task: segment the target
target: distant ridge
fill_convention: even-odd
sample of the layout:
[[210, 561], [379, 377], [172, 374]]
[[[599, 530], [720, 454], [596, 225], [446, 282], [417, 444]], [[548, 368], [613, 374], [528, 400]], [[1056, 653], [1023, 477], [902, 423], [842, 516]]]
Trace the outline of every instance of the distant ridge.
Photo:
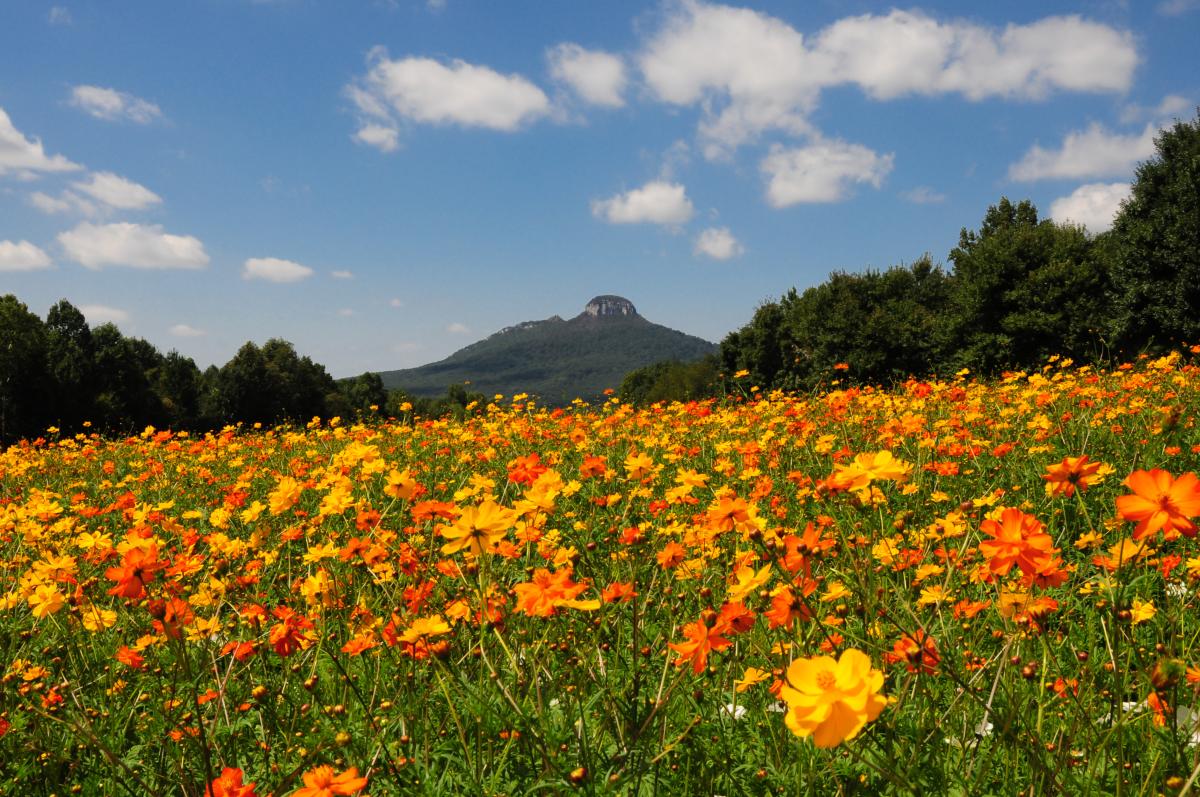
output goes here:
[[543, 320], [525, 321], [505, 328], [458, 351], [443, 360], [416, 368], [383, 372], [379, 374], [387, 389], [402, 389], [416, 396], [441, 396], [450, 385], [469, 382], [468, 390], [490, 396], [498, 392], [507, 396], [520, 392], [536, 395], [545, 403], [562, 404], [575, 398], [596, 399], [607, 388], [617, 389], [628, 372], [662, 360], [693, 361], [717, 350], [715, 344], [654, 323], [639, 315], [633, 303], [621, 296], [603, 295], [592, 298], [581, 313], [567, 321], [556, 315]]

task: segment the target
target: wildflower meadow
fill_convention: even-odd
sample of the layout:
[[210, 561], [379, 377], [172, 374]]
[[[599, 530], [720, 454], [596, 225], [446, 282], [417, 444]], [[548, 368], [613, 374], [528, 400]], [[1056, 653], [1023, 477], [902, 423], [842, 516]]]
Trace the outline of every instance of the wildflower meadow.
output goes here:
[[1055, 358], [1039, 369], [991, 379], [910, 380], [887, 390], [830, 383], [817, 393], [764, 393], [740, 375], [724, 399], [634, 407], [616, 400], [546, 409], [522, 394], [470, 406], [465, 419], [314, 419], [305, 427], [233, 427], [200, 436], [151, 428], [122, 440], [49, 431], [0, 455], [0, 793], [137, 795], [664, 794], [1192, 794], [1200, 768], [1200, 624], [1198, 620], [1200, 348], [1103, 370]]

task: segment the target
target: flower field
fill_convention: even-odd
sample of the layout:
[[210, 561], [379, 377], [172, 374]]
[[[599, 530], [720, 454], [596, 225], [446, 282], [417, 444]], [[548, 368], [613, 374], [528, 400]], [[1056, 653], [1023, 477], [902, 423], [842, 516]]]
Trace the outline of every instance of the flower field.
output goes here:
[[547, 410], [520, 396], [476, 408], [466, 420], [314, 421], [306, 428], [234, 429], [199, 437], [151, 429], [122, 441], [54, 435], [0, 453], [0, 793], [24, 794], [330, 795], [591, 793], [610, 794], [1182, 794], [1194, 789], [1200, 767], [1200, 549], [1195, 521], [1200, 515], [1200, 367], [1182, 354], [1101, 371], [1061, 361], [994, 381], [914, 381], [890, 390], [849, 388], [802, 396], [763, 395], [749, 383], [726, 401], [633, 408], [617, 401]]

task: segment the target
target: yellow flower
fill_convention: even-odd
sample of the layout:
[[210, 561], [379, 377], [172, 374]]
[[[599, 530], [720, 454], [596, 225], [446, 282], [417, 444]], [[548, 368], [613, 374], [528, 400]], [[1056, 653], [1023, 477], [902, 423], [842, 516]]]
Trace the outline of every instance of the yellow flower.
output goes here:
[[490, 499], [479, 505], [465, 508], [452, 527], [443, 527], [441, 533], [449, 541], [442, 546], [443, 554], [452, 554], [467, 548], [472, 555], [478, 555], [485, 549], [493, 549], [501, 541], [508, 530], [514, 527], [517, 517], [516, 512], [500, 505]]
[[388, 476], [384, 491], [390, 497], [403, 500], [411, 499], [415, 493], [418, 485], [408, 469], [401, 471], [392, 469]]
[[753, 568], [747, 565], [738, 568], [733, 575], [729, 588], [729, 600], [733, 602], [741, 600], [749, 594], [757, 590], [769, 581], [772, 575], [772, 565], [768, 564], [756, 572]]
[[884, 679], [883, 673], [873, 668], [868, 655], [856, 649], [847, 649], [837, 661], [827, 656], [795, 660], [788, 669], [784, 685], [781, 690], [781, 697], [788, 707], [785, 723], [798, 736], [811, 737], [818, 748], [830, 748], [856, 736], [868, 722], [873, 721], [888, 702], [880, 692]]
[[739, 693], [745, 692], [758, 683], [770, 677], [770, 673], [754, 667], [748, 667], [741, 679], [735, 682], [735, 691]]
[[1134, 626], [1151, 620], [1156, 614], [1156, 608], [1152, 602], [1134, 598], [1131, 609], [1131, 619]]
[[31, 607], [33, 616], [39, 619], [59, 611], [66, 603], [65, 598], [54, 585], [43, 585], [35, 588], [33, 594], [29, 596], [28, 601]]
[[401, 642], [413, 643], [422, 638], [446, 634], [450, 632], [450, 627], [440, 615], [419, 618], [413, 621], [411, 625], [402, 632], [400, 638]]
[[117, 615], [116, 611], [95, 606], [91, 604], [86, 604], [80, 608], [83, 626], [90, 632], [98, 632], [113, 626], [117, 620]]
[[298, 502], [303, 488], [293, 477], [282, 477], [268, 497], [270, 513], [274, 516], [284, 513]]

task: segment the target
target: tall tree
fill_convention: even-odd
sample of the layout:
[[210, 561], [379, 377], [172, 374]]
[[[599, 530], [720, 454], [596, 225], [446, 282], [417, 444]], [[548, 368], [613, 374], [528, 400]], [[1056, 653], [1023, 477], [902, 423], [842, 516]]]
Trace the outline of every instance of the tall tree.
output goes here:
[[0, 440], [10, 441], [19, 437], [37, 434], [46, 420], [46, 407], [50, 392], [50, 379], [46, 369], [47, 340], [44, 325], [37, 315], [29, 311], [26, 305], [10, 294], [0, 297]]
[[1138, 167], [1130, 195], [1115, 220], [1112, 233], [1116, 240], [1116, 260], [1113, 271], [1113, 290], [1116, 309], [1114, 327], [1119, 343], [1131, 351], [1147, 346], [1159, 350], [1175, 342], [1200, 343], [1200, 110], [1190, 122], [1177, 122], [1156, 137], [1156, 156]]
[[1088, 356], [1098, 344], [1097, 319], [1109, 317], [1106, 299], [1108, 274], [1106, 261], [1096, 256], [1093, 242], [1082, 228], [1038, 219], [1037, 208], [1026, 199], [1016, 204], [1003, 197], [997, 205], [989, 207], [979, 231], [961, 230], [959, 244], [949, 255], [954, 264], [952, 302], [949, 316], [950, 340], [954, 363], [993, 373], [1003, 367], [1034, 365], [1053, 353]]
[[47, 348], [47, 368], [54, 387], [52, 410], [57, 424], [64, 429], [75, 429], [84, 421], [89, 420], [97, 392], [96, 353], [91, 331], [81, 311], [63, 298], [50, 309], [46, 316]]

